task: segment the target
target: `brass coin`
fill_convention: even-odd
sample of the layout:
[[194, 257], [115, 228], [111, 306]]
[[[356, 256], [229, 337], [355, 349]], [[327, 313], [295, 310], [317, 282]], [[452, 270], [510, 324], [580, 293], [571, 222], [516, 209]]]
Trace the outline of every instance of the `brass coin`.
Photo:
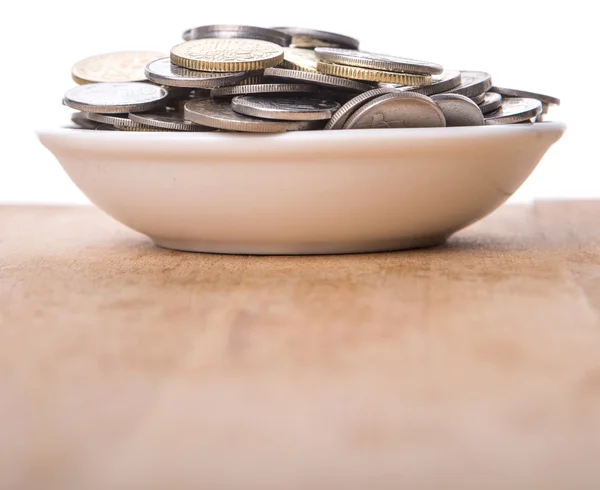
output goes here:
[[80, 61], [75, 64], [72, 69], [72, 76], [75, 82], [79, 84], [84, 84], [100, 82], [134, 82], [146, 80], [144, 70], [147, 64], [166, 55], [162, 53], [150, 51], [124, 51], [103, 54], [87, 58]]
[[275, 66], [281, 63], [284, 58], [283, 47], [267, 41], [238, 38], [227, 39], [213, 38], [205, 38], [182, 43], [172, 48], [170, 58], [173, 63], [182, 67], [200, 71], [219, 72], [234, 72], [253, 71]]
[[281, 64], [281, 68], [295, 70], [317, 73], [317, 59], [314, 50], [301, 48], [284, 48], [284, 60]]
[[317, 70], [321, 73], [334, 76], [356, 80], [375, 82], [396, 84], [416, 86], [422, 86], [429, 85], [433, 82], [431, 75], [415, 75], [403, 73], [387, 72], [379, 70], [368, 69], [323, 62], [318, 60], [317, 65]]

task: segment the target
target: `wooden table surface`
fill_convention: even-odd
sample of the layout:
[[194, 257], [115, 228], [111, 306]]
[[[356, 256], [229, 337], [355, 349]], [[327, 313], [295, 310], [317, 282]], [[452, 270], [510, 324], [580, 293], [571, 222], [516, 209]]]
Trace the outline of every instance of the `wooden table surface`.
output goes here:
[[476, 490], [600, 489], [600, 201], [536, 203], [530, 206], [507, 206], [451, 239], [447, 246], [421, 251], [343, 256], [299, 257], [260, 257], [187, 254], [154, 248], [146, 238], [128, 230], [94, 209], [61, 207], [0, 207], [0, 490], [258, 489], [262, 490], [445, 489]]

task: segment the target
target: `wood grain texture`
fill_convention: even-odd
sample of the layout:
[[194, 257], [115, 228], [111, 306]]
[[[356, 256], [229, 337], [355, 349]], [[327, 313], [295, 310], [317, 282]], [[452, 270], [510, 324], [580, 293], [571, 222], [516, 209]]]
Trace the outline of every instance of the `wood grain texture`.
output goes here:
[[447, 246], [422, 251], [326, 257], [260, 257], [189, 254], [155, 249], [148, 240], [90, 208], [0, 207], [0, 489], [179, 489], [314, 489], [598, 489], [600, 482], [600, 201], [538, 203], [531, 206], [507, 206], [453, 238]]

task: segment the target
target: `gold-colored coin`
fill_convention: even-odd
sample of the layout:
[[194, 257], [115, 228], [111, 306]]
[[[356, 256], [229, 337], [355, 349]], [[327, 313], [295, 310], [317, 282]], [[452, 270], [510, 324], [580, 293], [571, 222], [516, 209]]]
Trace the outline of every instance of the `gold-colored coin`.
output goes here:
[[72, 76], [75, 82], [81, 85], [84, 84], [102, 82], [137, 82], [147, 80], [144, 71], [147, 64], [166, 55], [162, 53], [150, 51], [124, 51], [102, 54], [87, 58], [80, 61], [75, 64], [72, 69]]
[[186, 42], [173, 47], [171, 51], [171, 61], [176, 65], [194, 70], [217, 72], [232, 72], [251, 71], [276, 66], [282, 62], [284, 58], [283, 47], [267, 41], [238, 38], [206, 38]]
[[284, 60], [281, 65], [281, 68], [301, 71], [317, 73], [317, 58], [313, 49], [293, 48], [286, 47], [284, 50]]
[[317, 66], [318, 72], [329, 75], [357, 80], [373, 82], [388, 83], [401, 85], [420, 86], [431, 85], [432, 81], [431, 75], [415, 75], [403, 73], [389, 72], [371, 69], [368, 69], [318, 61]]

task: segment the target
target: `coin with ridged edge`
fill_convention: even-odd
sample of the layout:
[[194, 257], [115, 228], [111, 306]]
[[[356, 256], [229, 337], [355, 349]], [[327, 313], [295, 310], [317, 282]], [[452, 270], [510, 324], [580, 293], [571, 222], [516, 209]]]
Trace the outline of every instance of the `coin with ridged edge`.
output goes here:
[[489, 91], [508, 97], [530, 98], [538, 100], [545, 104], [560, 105], [560, 99], [550, 96], [522, 90], [506, 88], [494, 86]]
[[224, 73], [218, 72], [203, 72], [180, 67], [171, 63], [170, 58], [166, 57], [154, 61], [148, 64], [145, 69], [145, 75], [147, 79], [157, 84], [164, 85], [171, 87], [196, 88], [204, 88], [209, 89], [218, 87], [234, 85], [248, 78], [257, 74], [262, 74], [262, 70], [251, 72]]
[[144, 70], [147, 64], [152, 61], [165, 56], [163, 53], [151, 51], [123, 51], [97, 55], [78, 61], [72, 68], [72, 77], [77, 84], [120, 82], [140, 82], [145, 80]]
[[421, 75], [437, 75], [443, 73], [443, 67], [439, 64], [388, 55], [362, 51], [333, 48], [315, 48], [316, 59], [324, 62], [336, 64], [382, 71], [407, 73]]
[[426, 127], [444, 127], [446, 123], [443, 113], [436, 103], [426, 96], [410, 92], [398, 92], [383, 95], [365, 104], [354, 113], [344, 125], [345, 129], [403, 128]]
[[431, 75], [415, 75], [404, 73], [398, 73], [341, 65], [321, 61], [317, 61], [317, 69], [320, 73], [354, 80], [407, 85], [430, 85], [432, 81]]
[[336, 47], [354, 49], [358, 49], [359, 45], [359, 41], [351, 37], [330, 32], [300, 27], [275, 27], [275, 29], [291, 36], [293, 46], [301, 48], [313, 48], [325, 46], [330, 47]]
[[485, 121], [486, 125], [513, 124], [522, 122], [526, 122], [538, 116], [542, 111], [542, 104], [540, 100], [529, 98], [514, 98], [508, 97], [503, 100], [501, 108], [485, 116]]
[[379, 84], [380, 88], [393, 87], [405, 91], [419, 93], [423, 95], [429, 96], [448, 91], [460, 85], [461, 81], [461, 75], [459, 71], [453, 70], [446, 70], [440, 75], [433, 75], [431, 85], [425, 86], [410, 86], [391, 84]]
[[126, 82], [124, 83], [97, 83], [78, 86], [67, 91], [63, 100], [64, 104], [74, 109], [91, 113], [115, 113], [144, 112], [162, 108], [166, 104], [168, 97], [168, 91], [161, 87], [147, 83], [137, 82]]
[[177, 131], [200, 132], [213, 131], [214, 128], [198, 124], [184, 119], [183, 114], [178, 112], [166, 112], [162, 113], [154, 113], [130, 114], [128, 115], [129, 119], [141, 125], [159, 128], [168, 130]]
[[216, 128], [232, 131], [269, 133], [277, 133], [289, 131], [317, 129], [322, 127], [322, 121], [292, 121], [270, 120], [261, 119], [236, 113], [233, 109], [230, 101], [208, 100], [199, 100], [186, 103], [185, 107], [184, 118], [197, 123]]
[[260, 40], [274, 43], [283, 47], [289, 46], [292, 40], [291, 36], [279, 30], [243, 25], [206, 25], [185, 30], [182, 36], [185, 41], [208, 38], [239, 38]]
[[448, 91], [450, 93], [455, 93], [466, 96], [470, 98], [473, 98], [481, 95], [488, 91], [492, 86], [492, 80], [489, 73], [478, 71], [471, 71], [461, 70], [461, 84], [457, 87]]
[[265, 77], [272, 77], [285, 80], [302, 81], [312, 83], [322, 86], [349, 90], [357, 92], [362, 92], [373, 89], [372, 85], [349, 79], [327, 75], [320, 73], [314, 73], [295, 70], [290, 70], [278, 68], [267, 68], [264, 73]]
[[115, 114], [111, 115], [95, 113], [88, 113], [87, 116], [89, 119], [98, 123], [107, 124], [117, 127], [122, 127], [126, 128], [142, 126], [136, 122], [129, 119], [127, 115], [121, 114]]
[[241, 85], [229, 87], [223, 87], [214, 89], [210, 92], [212, 97], [224, 97], [241, 95], [254, 94], [281, 93], [314, 93], [318, 91], [317, 85], [305, 84], [275, 83], [262, 83], [264, 84], [246, 85]]
[[467, 97], [457, 94], [439, 94], [431, 96], [431, 98], [443, 112], [446, 122], [446, 127], [476, 126], [480, 126], [484, 125], [484, 117], [480, 107]]
[[379, 88], [367, 91], [351, 99], [339, 108], [333, 115], [325, 127], [326, 130], [334, 130], [343, 129], [344, 125], [356, 110], [368, 102], [382, 95], [389, 93], [393, 93], [399, 91], [393, 87], [388, 87], [386, 88]]
[[182, 67], [200, 71], [223, 72], [230, 72], [253, 71], [275, 66], [281, 63], [284, 58], [283, 47], [270, 42], [258, 40], [236, 38], [230, 39], [209, 38], [185, 42], [172, 48], [170, 58], [173, 63]]
[[338, 102], [317, 96], [271, 96], [252, 95], [248, 96], [237, 96], [232, 101], [232, 109], [238, 113], [250, 116], [270, 119], [283, 120], [302, 121], [325, 120], [330, 119], [333, 114], [340, 106]]
[[315, 55], [315, 51], [311, 49], [299, 48], [284, 48], [284, 61], [280, 64], [281, 68], [288, 69], [317, 73], [317, 59]]
[[501, 95], [497, 93], [493, 92], [486, 92], [483, 102], [480, 103], [479, 106], [483, 114], [489, 113], [499, 109], [502, 104], [503, 99]]

